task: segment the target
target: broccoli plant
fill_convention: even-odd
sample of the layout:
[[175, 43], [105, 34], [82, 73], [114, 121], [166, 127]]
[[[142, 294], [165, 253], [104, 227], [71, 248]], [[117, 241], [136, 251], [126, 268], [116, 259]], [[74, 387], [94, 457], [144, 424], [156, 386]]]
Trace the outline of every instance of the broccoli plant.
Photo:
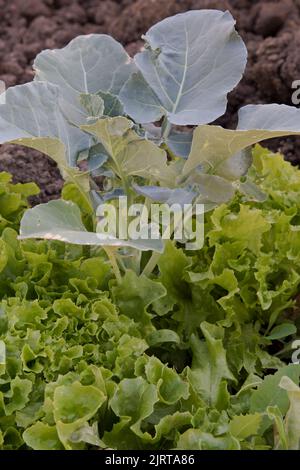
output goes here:
[[[152, 201], [171, 205], [175, 203], [204, 204], [207, 211], [232, 198], [237, 190], [252, 198], [264, 197], [246, 177], [251, 163], [251, 146], [265, 139], [300, 133], [300, 110], [284, 105], [249, 105], [240, 109], [238, 127], [233, 131], [209, 124], [225, 113], [227, 102], [227, 95], [239, 82], [245, 69], [247, 56], [245, 45], [235, 29], [235, 22], [230, 13], [213, 10], [189, 11], [169, 18], [151, 27], [144, 37], [145, 46], [132, 60], [118, 42], [106, 35], [79, 36], [63, 49], [42, 51], [34, 61], [35, 77], [33, 82], [8, 89], [5, 97], [6, 103], [0, 106], [0, 142], [16, 143], [39, 150], [56, 161], [67, 183], [86, 212], [84, 220], [79, 208], [74, 202], [63, 200], [52, 201], [27, 210], [21, 223], [20, 238], [42, 238], [84, 245], [103, 246], [111, 260], [117, 277], [131, 264], [139, 272], [151, 273], [164, 246], [162, 238], [151, 240], [115, 238], [109, 235], [100, 237], [95, 231], [97, 222], [96, 208], [106, 200], [115, 204], [120, 196], [127, 196], [130, 202], [138, 201], [147, 205]], [[187, 126], [193, 126], [194, 130], [187, 130]], [[142, 256], [143, 251], [151, 252]]]

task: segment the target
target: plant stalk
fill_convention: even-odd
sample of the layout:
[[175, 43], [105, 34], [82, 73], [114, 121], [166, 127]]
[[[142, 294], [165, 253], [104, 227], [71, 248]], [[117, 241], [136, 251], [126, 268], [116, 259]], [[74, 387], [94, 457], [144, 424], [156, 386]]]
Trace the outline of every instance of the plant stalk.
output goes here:
[[154, 252], [151, 256], [142, 273], [142, 275], [149, 277], [155, 268], [159, 260], [160, 254], [161, 253]]
[[121, 282], [122, 278], [121, 274], [117, 261], [114, 251], [114, 249], [106, 246], [107, 247], [104, 246], [103, 248], [106, 253], [109, 260], [112, 266], [112, 268], [118, 284]]
[[166, 117], [164, 120], [164, 127], [165, 125], [162, 135], [163, 140], [166, 140], [168, 137], [170, 133], [172, 128], [172, 125], [167, 119]]

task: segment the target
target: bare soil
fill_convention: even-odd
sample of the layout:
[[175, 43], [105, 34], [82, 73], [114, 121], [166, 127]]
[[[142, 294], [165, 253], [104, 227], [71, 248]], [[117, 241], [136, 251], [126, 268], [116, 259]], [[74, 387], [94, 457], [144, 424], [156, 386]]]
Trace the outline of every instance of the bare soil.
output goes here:
[[[99, 33], [108, 33], [124, 44], [130, 54], [134, 54], [142, 45], [140, 37], [151, 25], [168, 16], [191, 9], [214, 8], [231, 11], [237, 22], [237, 28], [245, 41], [249, 52], [249, 59], [245, 77], [237, 88], [230, 94], [228, 112], [217, 122], [232, 128], [236, 122], [236, 113], [239, 107], [251, 103], [268, 103], [273, 102], [291, 104], [292, 82], [300, 78], [300, 0], [122, 0], [0, 0], [0, 79], [10, 86], [31, 81], [33, 77], [31, 65], [35, 56], [43, 49], [62, 47], [78, 34]], [[33, 203], [42, 202], [59, 197], [63, 181], [54, 163], [40, 153], [19, 147], [4, 145], [0, 150], [0, 170], [11, 171], [16, 182], [36, 181], [41, 188], [41, 194]], [[282, 151], [287, 159], [295, 164], [300, 163], [300, 139], [291, 138], [271, 141], [269, 145], [272, 149]]]

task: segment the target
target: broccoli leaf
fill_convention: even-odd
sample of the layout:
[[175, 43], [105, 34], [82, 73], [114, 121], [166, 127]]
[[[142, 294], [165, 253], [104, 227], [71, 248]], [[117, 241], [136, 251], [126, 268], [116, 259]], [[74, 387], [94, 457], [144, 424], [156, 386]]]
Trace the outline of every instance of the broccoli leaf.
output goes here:
[[295, 135], [300, 134], [300, 110], [296, 108], [284, 105], [250, 105], [241, 109], [239, 113], [239, 124], [237, 130], [230, 130], [217, 126], [200, 126], [194, 131], [194, 135], [191, 152], [183, 169], [183, 174], [187, 175], [200, 165], [208, 172], [225, 178], [231, 180], [237, 180], [248, 171], [251, 164], [251, 155], [245, 154], [245, 150], [252, 145], [267, 139], [288, 135]]
[[212, 10], [191, 11], [168, 18], [151, 27], [145, 36], [145, 50], [135, 56], [135, 62], [139, 72], [132, 75], [121, 91], [120, 97], [125, 108], [125, 112], [138, 122], [143, 123], [157, 121], [165, 115], [170, 123], [179, 125], [194, 124], [205, 124], [214, 120], [225, 112], [227, 101], [226, 94], [232, 90], [241, 79], [246, 63], [247, 52], [243, 42], [234, 29], [235, 22], [229, 12], [223, 12]]
[[[134, 64], [122, 46], [110, 36], [104, 35], [91, 34], [84, 36], [79, 36], [71, 41], [67, 46], [61, 49], [43, 51], [35, 58], [34, 67], [36, 73], [35, 80], [48, 82], [58, 86], [61, 91], [60, 105], [69, 121], [77, 125], [84, 124], [86, 120], [86, 112], [80, 102], [80, 94], [87, 94], [108, 93], [112, 96], [117, 97], [121, 88], [128, 79], [135, 68]], [[108, 110], [112, 105], [108, 103]]]

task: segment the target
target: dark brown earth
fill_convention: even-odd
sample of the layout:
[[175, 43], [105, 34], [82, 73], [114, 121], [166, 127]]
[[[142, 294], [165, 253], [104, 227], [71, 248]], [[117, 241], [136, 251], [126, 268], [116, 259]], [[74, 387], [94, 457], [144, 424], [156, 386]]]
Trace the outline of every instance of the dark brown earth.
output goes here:
[[[42, 49], [62, 47], [78, 34], [99, 33], [109, 33], [126, 46], [129, 53], [134, 54], [142, 44], [140, 37], [151, 25], [168, 16], [191, 9], [212, 8], [229, 9], [237, 20], [237, 28], [245, 41], [249, 52], [249, 59], [245, 77], [238, 87], [230, 95], [228, 111], [218, 122], [232, 128], [236, 121], [236, 111], [240, 106], [251, 103], [267, 103], [274, 102], [291, 104], [292, 81], [300, 79], [300, 0], [157, 0], [11, 0], [0, 0], [0, 79], [4, 80], [7, 86], [28, 82], [33, 78], [31, 64], [34, 58]], [[62, 180], [56, 167], [51, 161], [37, 152], [14, 146], [3, 146], [0, 150], [0, 170], [11, 171], [16, 182], [34, 180], [42, 189], [41, 195], [35, 202], [48, 200], [59, 196]], [[294, 163], [300, 163], [300, 139], [291, 138], [269, 142], [272, 149], [282, 151], [288, 159]]]

